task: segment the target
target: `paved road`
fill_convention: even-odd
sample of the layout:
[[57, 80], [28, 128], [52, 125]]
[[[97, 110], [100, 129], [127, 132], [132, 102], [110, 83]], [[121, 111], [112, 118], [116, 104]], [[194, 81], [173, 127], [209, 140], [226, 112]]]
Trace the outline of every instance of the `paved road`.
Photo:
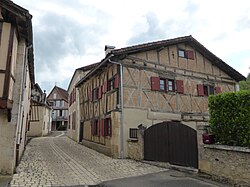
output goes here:
[[190, 187], [216, 187], [221, 186], [210, 181], [205, 182], [187, 174], [178, 172], [147, 164], [127, 159], [113, 159], [77, 143], [66, 137], [64, 132], [56, 132], [48, 137], [34, 138], [30, 141], [26, 148], [24, 155], [11, 182], [11, 186], [39, 186], [87, 186], [128, 187], [141, 187], [162, 186], [175, 187], [179, 186]]
[[11, 186], [59, 186], [90, 185], [94, 185], [105, 181], [127, 177], [138, 176], [162, 171], [166, 171], [166, 169], [161, 168], [144, 163], [142, 163], [127, 159], [122, 160], [120, 159], [113, 159], [76, 143], [65, 136], [57, 136], [55, 137], [44, 137], [32, 139], [27, 146], [23, 157], [11, 182]]
[[124, 179], [120, 179], [104, 182], [96, 186], [103, 187], [224, 187], [227, 185], [215, 182], [198, 177], [196, 174], [191, 175], [193, 174], [184, 173], [172, 170], [167, 170], [169, 171], [166, 171], [155, 173], [145, 175], [141, 176], [125, 178]]

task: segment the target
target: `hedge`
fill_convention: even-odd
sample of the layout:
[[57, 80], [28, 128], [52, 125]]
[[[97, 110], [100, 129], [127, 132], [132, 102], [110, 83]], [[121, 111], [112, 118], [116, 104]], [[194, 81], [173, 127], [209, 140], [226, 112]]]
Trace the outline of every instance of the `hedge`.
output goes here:
[[212, 133], [215, 137], [217, 142], [221, 144], [239, 146], [250, 147], [250, 91], [240, 91], [233, 93], [224, 93], [217, 95], [213, 95], [209, 96], [209, 103], [210, 121], [209, 121]]

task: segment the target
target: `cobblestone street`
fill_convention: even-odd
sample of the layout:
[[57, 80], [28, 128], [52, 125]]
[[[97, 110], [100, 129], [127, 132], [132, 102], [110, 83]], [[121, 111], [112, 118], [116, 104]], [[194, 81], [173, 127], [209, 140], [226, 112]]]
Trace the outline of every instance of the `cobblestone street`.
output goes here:
[[85, 185], [93, 185], [104, 181], [128, 177], [136, 176], [168, 170], [165, 169], [127, 159], [113, 159], [88, 148], [78, 144], [65, 136], [60, 136], [58, 137], [44, 137], [32, 139], [28, 145], [21, 161], [17, 169], [17, 173], [15, 173], [11, 182], [11, 186], [62, 186]]

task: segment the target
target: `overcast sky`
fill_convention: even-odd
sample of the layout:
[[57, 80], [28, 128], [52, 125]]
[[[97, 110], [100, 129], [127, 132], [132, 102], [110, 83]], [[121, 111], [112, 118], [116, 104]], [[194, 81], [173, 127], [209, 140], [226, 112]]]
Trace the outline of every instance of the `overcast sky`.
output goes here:
[[104, 0], [13, 0], [13, 2], [29, 10], [33, 17], [34, 48], [35, 52], [35, 72], [36, 82], [49, 93], [56, 83], [56, 85], [66, 89], [73, 74], [75, 69], [93, 63], [98, 62], [104, 58], [104, 45], [112, 45], [119, 48], [141, 43], [189, 35], [191, 35], [217, 56], [241, 73], [245, 76], [250, 72], [250, 0], [244, 0], [231, 1], [227, 0], [159, 0]]

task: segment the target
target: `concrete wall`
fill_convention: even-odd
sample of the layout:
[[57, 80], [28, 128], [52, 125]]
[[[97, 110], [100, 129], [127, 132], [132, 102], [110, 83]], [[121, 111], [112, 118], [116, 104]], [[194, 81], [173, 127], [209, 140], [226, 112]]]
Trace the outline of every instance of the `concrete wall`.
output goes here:
[[220, 178], [226, 179], [230, 182], [236, 184], [250, 184], [250, 171], [249, 173], [250, 165], [250, 149], [248, 148], [236, 147], [231, 146], [215, 145], [205, 145], [204, 148], [201, 153], [201, 158], [199, 162], [199, 166], [200, 171], [211, 175]]
[[0, 110], [0, 156], [0, 174], [10, 174], [12, 173], [15, 166], [14, 154], [15, 144], [15, 139], [16, 125], [12, 124], [10, 124], [7, 120], [7, 112], [4, 110]]

